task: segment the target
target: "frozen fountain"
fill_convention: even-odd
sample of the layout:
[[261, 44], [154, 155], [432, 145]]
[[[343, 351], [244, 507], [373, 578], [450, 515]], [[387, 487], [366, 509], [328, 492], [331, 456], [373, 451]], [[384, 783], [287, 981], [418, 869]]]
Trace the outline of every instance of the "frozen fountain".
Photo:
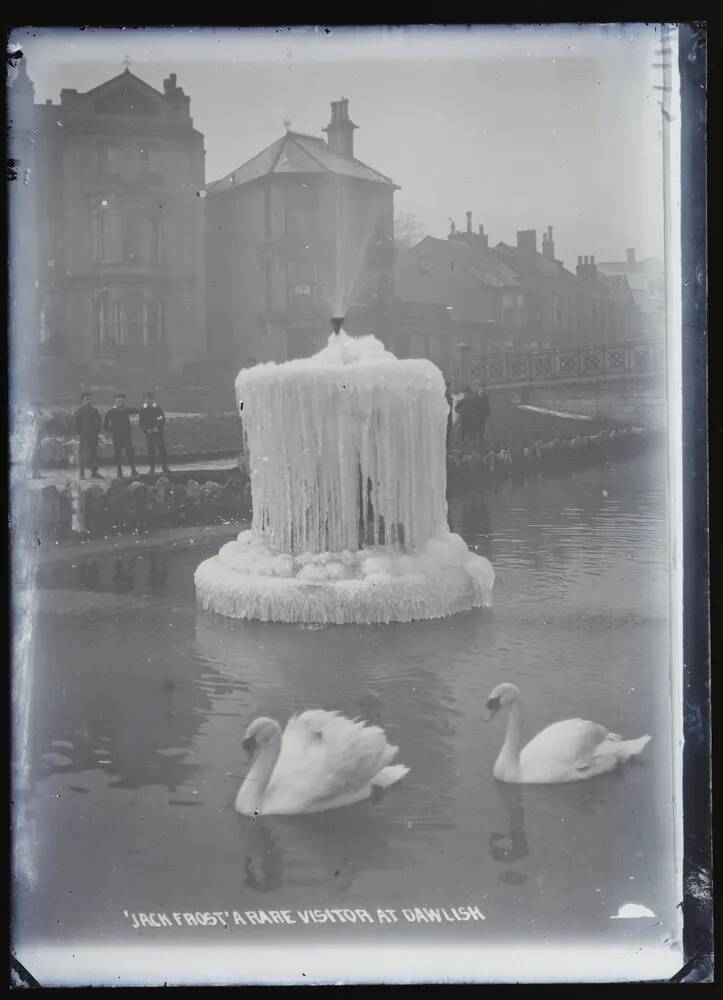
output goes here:
[[470, 552], [462, 538], [448, 529], [446, 496], [446, 438], [447, 410], [443, 373], [427, 359], [397, 359], [373, 336], [350, 338], [342, 328], [343, 318], [334, 318], [328, 345], [315, 356], [278, 364], [271, 362], [240, 371], [236, 381], [236, 399], [243, 402], [244, 427], [248, 449], [253, 509], [252, 526], [196, 568], [196, 595], [201, 608], [233, 618], [278, 622], [343, 623], [386, 623], [438, 618], [490, 604], [495, 572], [487, 559]]

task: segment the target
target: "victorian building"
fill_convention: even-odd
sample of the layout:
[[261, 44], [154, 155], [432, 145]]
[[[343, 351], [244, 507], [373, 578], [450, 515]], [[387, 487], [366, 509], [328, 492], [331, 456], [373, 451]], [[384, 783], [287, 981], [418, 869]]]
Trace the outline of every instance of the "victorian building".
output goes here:
[[377, 332], [382, 328], [392, 299], [394, 247], [393, 236], [393, 180], [354, 157], [354, 124], [349, 117], [347, 100], [334, 101], [326, 139], [289, 130], [256, 156], [207, 188], [207, 321], [210, 364], [222, 377], [250, 361], [285, 360], [319, 351], [329, 337], [331, 316], [347, 314], [350, 333]]
[[36, 355], [49, 392], [75, 392], [81, 383], [136, 388], [191, 379], [205, 355], [205, 236], [201, 192], [205, 181], [203, 136], [193, 128], [188, 99], [171, 73], [161, 93], [127, 70], [86, 93], [62, 89], [59, 103], [33, 104], [34, 163], [31, 183], [34, 211], [26, 214], [24, 225], [37, 230], [37, 322], [29, 322], [22, 331], [23, 349]]

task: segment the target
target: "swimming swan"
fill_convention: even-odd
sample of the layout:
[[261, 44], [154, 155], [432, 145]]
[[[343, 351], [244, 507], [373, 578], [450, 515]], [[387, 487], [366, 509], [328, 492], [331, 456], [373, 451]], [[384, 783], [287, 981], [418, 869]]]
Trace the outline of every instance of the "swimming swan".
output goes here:
[[610, 732], [603, 725], [580, 719], [570, 719], [558, 722], [545, 728], [520, 751], [520, 692], [516, 685], [502, 682], [493, 689], [485, 704], [490, 713], [486, 721], [490, 721], [499, 709], [506, 706], [508, 710], [507, 728], [504, 742], [493, 769], [494, 778], [511, 783], [557, 783], [584, 780], [613, 769], [620, 763], [641, 753], [651, 737], [646, 735], [634, 740], [623, 740], [621, 736]]
[[243, 746], [254, 758], [235, 800], [235, 809], [245, 816], [313, 813], [352, 804], [377, 795], [406, 775], [410, 768], [400, 764], [389, 766], [399, 749], [389, 744], [382, 729], [323, 710], [311, 710], [290, 717], [284, 732], [275, 720], [264, 717], [256, 719], [246, 730]]

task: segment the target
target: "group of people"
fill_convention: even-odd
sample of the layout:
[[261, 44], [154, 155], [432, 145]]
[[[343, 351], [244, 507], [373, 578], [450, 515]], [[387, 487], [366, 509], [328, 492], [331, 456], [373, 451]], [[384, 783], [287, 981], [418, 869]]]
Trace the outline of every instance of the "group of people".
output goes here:
[[131, 416], [138, 416], [138, 424], [146, 438], [150, 473], [155, 474], [156, 462], [160, 461], [163, 472], [169, 472], [164, 436], [165, 415], [162, 409], [156, 402], [153, 392], [145, 393], [141, 407], [128, 407], [126, 394], [119, 393], [115, 396], [114, 405], [106, 412], [104, 420], [93, 404], [91, 394], [86, 392], [81, 395], [81, 404], [74, 414], [75, 430], [79, 437], [79, 472], [81, 480], [85, 478], [86, 469], [90, 469], [92, 478], [102, 478], [98, 469], [98, 437], [103, 430], [110, 435], [113, 445], [118, 477], [123, 478], [123, 461], [130, 465], [131, 476], [137, 476], [136, 459], [132, 439]]
[[447, 430], [447, 447], [449, 451], [452, 433], [454, 413], [458, 414], [461, 443], [479, 447], [483, 440], [487, 421], [490, 415], [490, 403], [485, 387], [481, 386], [474, 390], [468, 387], [455, 405], [451, 391], [450, 382], [446, 384], [446, 398], [450, 408], [448, 417]]

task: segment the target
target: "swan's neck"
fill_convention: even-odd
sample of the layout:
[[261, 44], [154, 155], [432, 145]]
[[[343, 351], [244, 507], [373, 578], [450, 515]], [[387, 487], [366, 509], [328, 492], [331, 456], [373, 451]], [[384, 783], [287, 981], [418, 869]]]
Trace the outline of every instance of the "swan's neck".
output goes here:
[[281, 743], [281, 731], [278, 732], [257, 751], [254, 760], [238, 793], [236, 800], [236, 810], [246, 815], [252, 815], [256, 812], [260, 812], [268, 784], [279, 756]]
[[503, 745], [497, 759], [494, 770], [495, 777], [510, 780], [517, 777], [519, 770], [519, 762], [521, 735], [521, 713], [519, 703], [515, 701], [509, 705], [505, 737]]

